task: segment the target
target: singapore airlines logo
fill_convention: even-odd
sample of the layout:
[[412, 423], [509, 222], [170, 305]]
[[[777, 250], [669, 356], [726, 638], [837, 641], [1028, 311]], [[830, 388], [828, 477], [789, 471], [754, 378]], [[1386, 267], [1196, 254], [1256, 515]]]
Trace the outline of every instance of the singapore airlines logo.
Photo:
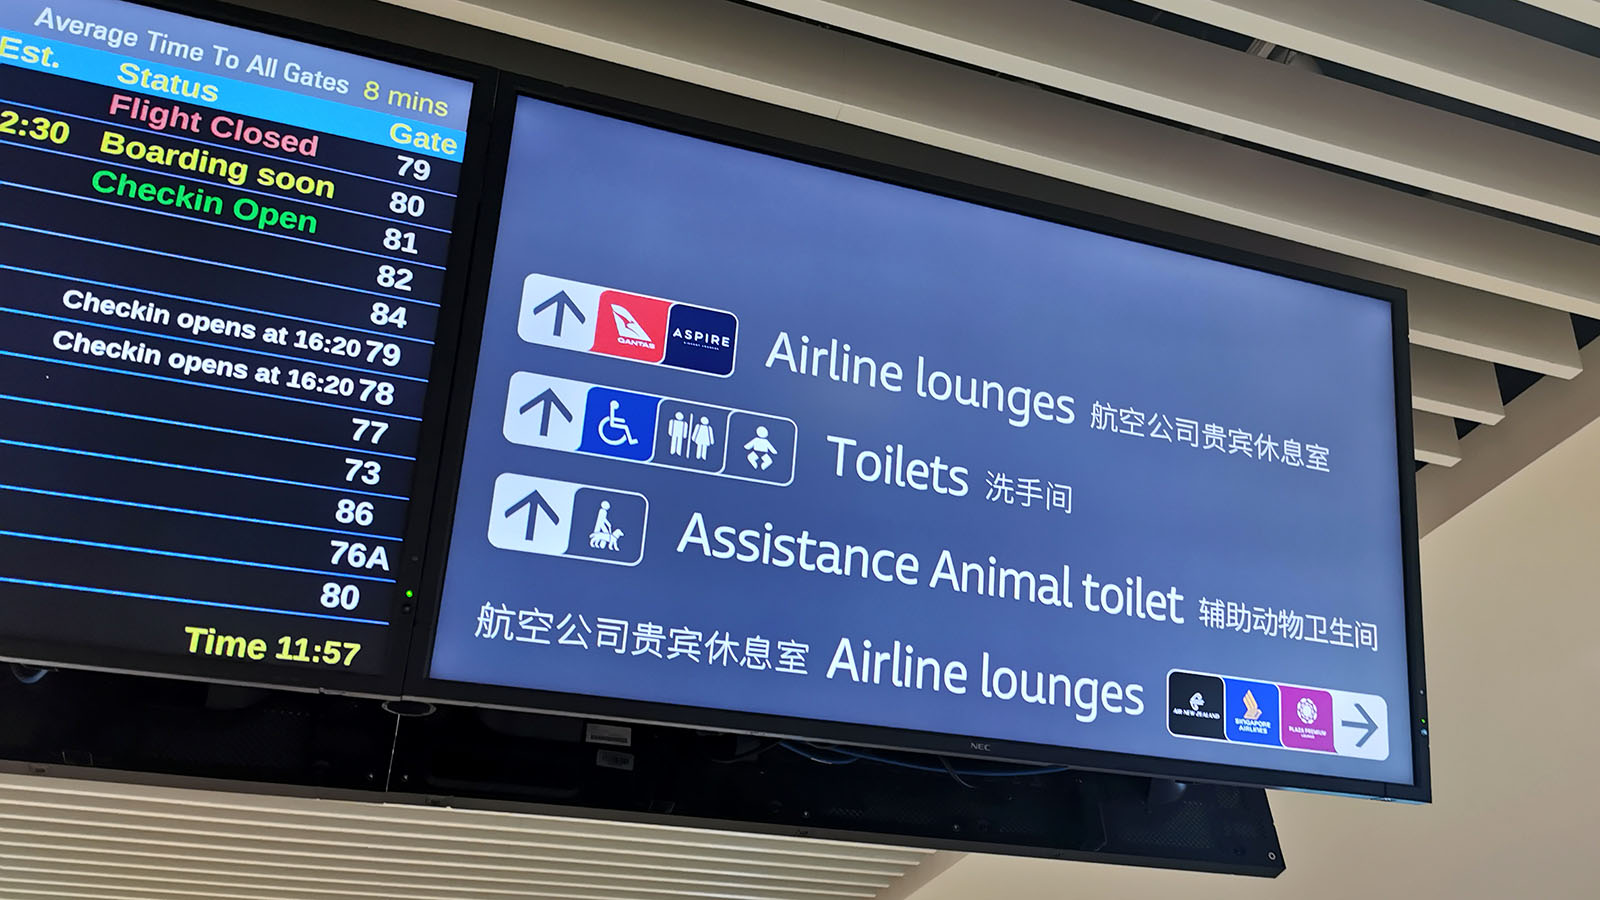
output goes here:
[[618, 342], [642, 347], [653, 351], [657, 345], [631, 312], [619, 303], [612, 302], [612, 311], [616, 327]]
[[1243, 718], [1252, 721], [1259, 719], [1262, 713], [1257, 701], [1252, 692], [1247, 690], [1242, 699], [1246, 709]]

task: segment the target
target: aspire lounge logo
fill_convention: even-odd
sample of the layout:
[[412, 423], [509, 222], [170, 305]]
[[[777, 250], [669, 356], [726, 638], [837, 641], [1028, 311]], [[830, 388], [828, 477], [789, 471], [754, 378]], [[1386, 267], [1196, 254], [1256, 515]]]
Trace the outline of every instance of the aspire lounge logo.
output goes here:
[[678, 326], [673, 328], [670, 337], [674, 342], [679, 342], [688, 347], [704, 350], [728, 350], [732, 348], [733, 338], [732, 333], [720, 333]]

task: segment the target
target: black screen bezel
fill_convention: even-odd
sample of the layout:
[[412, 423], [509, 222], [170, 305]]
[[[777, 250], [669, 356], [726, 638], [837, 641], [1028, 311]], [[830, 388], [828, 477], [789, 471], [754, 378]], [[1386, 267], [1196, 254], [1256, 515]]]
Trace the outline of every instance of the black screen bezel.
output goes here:
[[418, 593], [443, 433], [442, 424], [450, 394], [449, 378], [455, 372], [454, 349], [458, 339], [483, 188], [489, 179], [485, 169], [498, 75], [492, 68], [369, 37], [212, 0], [122, 0], [134, 6], [144, 6], [414, 68], [468, 82], [472, 88], [472, 98], [438, 321], [399, 564], [388, 651], [379, 671], [368, 675], [312, 666], [298, 667], [31, 639], [0, 635], [0, 659], [45, 667], [54, 666], [385, 697], [400, 695], [410, 649], [416, 606], [405, 594]]
[[449, 417], [446, 422], [445, 475], [438, 481], [430, 553], [419, 594], [433, 609], [419, 617], [405, 689], [414, 699], [653, 723], [1032, 764], [1057, 765], [1186, 780], [1297, 789], [1420, 802], [1432, 800], [1427, 733], [1406, 297], [1400, 289], [929, 174], [918, 170], [776, 136], [772, 121], [782, 121], [786, 132], [804, 131], [812, 116], [788, 109], [763, 108], [758, 125], [739, 127], [750, 115], [731, 115], [712, 120], [547, 81], [507, 74], [498, 93], [490, 170], [505, 173], [510, 156], [516, 99], [528, 96], [696, 137], [1189, 254], [1385, 300], [1392, 305], [1396, 445], [1401, 527], [1413, 783], [1393, 783], [998, 740], [977, 736], [946, 734], [433, 679], [430, 669], [442, 587], [504, 193], [503, 183], [486, 185]]

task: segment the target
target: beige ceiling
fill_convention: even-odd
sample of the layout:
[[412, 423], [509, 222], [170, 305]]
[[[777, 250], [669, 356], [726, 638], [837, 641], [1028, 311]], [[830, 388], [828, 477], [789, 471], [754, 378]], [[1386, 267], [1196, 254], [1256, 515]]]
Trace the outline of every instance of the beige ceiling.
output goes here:
[[1409, 900], [1593, 900], [1600, 895], [1595, 856], [1600, 844], [1600, 717], [1593, 709], [1600, 680], [1600, 604], [1594, 577], [1600, 561], [1600, 423], [1589, 425], [1423, 539], [1422, 554], [1435, 804], [1422, 807], [1305, 794], [1273, 793], [1271, 799], [1288, 870], [1276, 881], [969, 855], [913, 896], [915, 900], [1061, 900], [1156, 897], [1195, 900], [1402, 898]]
[[[1600, 315], [1600, 247], [1529, 224], [1534, 219], [1600, 235], [1600, 161], [1593, 155], [1056, 0], [389, 0], [553, 46], [836, 119], [1228, 225], [1235, 244], [1409, 289], [1420, 458], [1438, 464], [1422, 472], [1423, 564], [1436, 804], [1422, 808], [1288, 793], [1272, 796], [1289, 871], [1274, 881], [986, 856], [857, 849], [767, 838], [438, 811], [247, 799], [11, 779], [0, 783], [0, 900], [569, 897], [587, 899], [875, 896], [891, 900], [1029, 900], [1124, 897], [1466, 900], [1600, 897], [1593, 867], [1600, 836], [1600, 717], [1589, 709], [1600, 678], [1600, 613], [1592, 578], [1600, 552], [1600, 375], [1600, 341], [1579, 353], [1565, 313]], [[1148, 4], [1574, 134], [1600, 139], [1600, 61], [1416, 0], [1144, 0]], [[1490, 365], [1513, 365], [1549, 377], [1502, 409]], [[336, 25], [351, 7], [325, 0], [242, 0]], [[1592, 0], [1531, 0], [1529, 4], [1600, 23]], [[603, 864], [611, 881], [570, 886], [573, 859]], [[1340, 169], [1380, 173], [1408, 191], [1342, 175]], [[1484, 423], [1459, 443], [1450, 416]], [[1262, 145], [1329, 163], [1331, 170], [1262, 151]], [[473, 856], [467, 834], [490, 838], [495, 852]], [[837, 26], [829, 30], [761, 10], [763, 6]], [[1117, 111], [1158, 111], [1165, 123]]]
[[[945, 149], [1231, 227], [1224, 243], [1405, 288], [1409, 295], [1417, 459], [1446, 468], [1466, 458], [1451, 419], [1496, 426], [1516, 418], [1503, 407], [1493, 365], [1509, 365], [1557, 379], [1575, 379], [1583, 369], [1567, 312], [1600, 318], [1600, 257], [1594, 244], [1533, 222], [1600, 235], [1600, 156], [1485, 120], [1411, 101], [1293, 66], [1064, 0], [512, 0], [386, 0], [396, 5]], [[1262, 47], [1311, 47], [1330, 60], [1586, 138], [1600, 134], [1600, 102], [1570, 85], [1600, 82], [1599, 59], [1418, 0], [1161, 0], [1161, 9], [1243, 31]], [[251, 0], [266, 7], [301, 0]], [[495, 58], [515, 69], [516, 53]]]

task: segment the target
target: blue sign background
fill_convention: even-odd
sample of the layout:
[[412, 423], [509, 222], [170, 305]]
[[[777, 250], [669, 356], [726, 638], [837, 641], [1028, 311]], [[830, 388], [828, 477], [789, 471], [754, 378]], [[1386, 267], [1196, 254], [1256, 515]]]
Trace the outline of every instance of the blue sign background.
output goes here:
[[[1411, 781], [1390, 306], [1382, 301], [526, 99], [520, 103], [432, 671], [439, 678], [1401, 782]], [[520, 369], [792, 417], [800, 430], [794, 483], [786, 488], [512, 445], [499, 434], [509, 378]], [[525, 343], [516, 334], [521, 282], [532, 271], [728, 310], [739, 316], [737, 373], [725, 379]], [[1165, 673], [1176, 667], [1384, 695], [1394, 750], [1384, 762], [1172, 737], [1166, 730]], [[643, 563], [632, 568], [498, 551], [485, 541], [493, 479], [507, 471], [639, 491], [651, 500]], [[474, 637], [485, 601], [596, 617], [809, 644], [808, 675]], [[786, 533], [917, 554], [917, 586], [710, 558], [679, 540], [696, 511], [707, 524]], [[1091, 428], [1095, 401], [1328, 446], [1329, 473]], [[977, 686], [984, 652], [999, 666], [1142, 686], [1142, 715], [1046, 704], [984, 697]], [[1361, 650], [1201, 625], [1201, 597], [1375, 623], [1379, 645]], [[896, 640], [969, 671], [965, 695], [824, 677], [842, 638], [888, 651]], [[1073, 422], [1008, 423], [1012, 414], [920, 397], [914, 387], [918, 355], [940, 371], [1073, 397]], [[1071, 609], [927, 586], [941, 550], [958, 560], [1072, 574]], [[899, 394], [764, 365], [780, 331], [905, 367]], [[827, 435], [857, 440], [855, 451], [904, 446], [904, 456], [966, 467], [966, 497], [861, 480]], [[1079, 582], [1088, 573], [1104, 584], [1140, 577], [1147, 591], [1177, 589], [1183, 625], [1089, 612]], [[988, 472], [1073, 485], [1073, 512], [986, 501]]]

